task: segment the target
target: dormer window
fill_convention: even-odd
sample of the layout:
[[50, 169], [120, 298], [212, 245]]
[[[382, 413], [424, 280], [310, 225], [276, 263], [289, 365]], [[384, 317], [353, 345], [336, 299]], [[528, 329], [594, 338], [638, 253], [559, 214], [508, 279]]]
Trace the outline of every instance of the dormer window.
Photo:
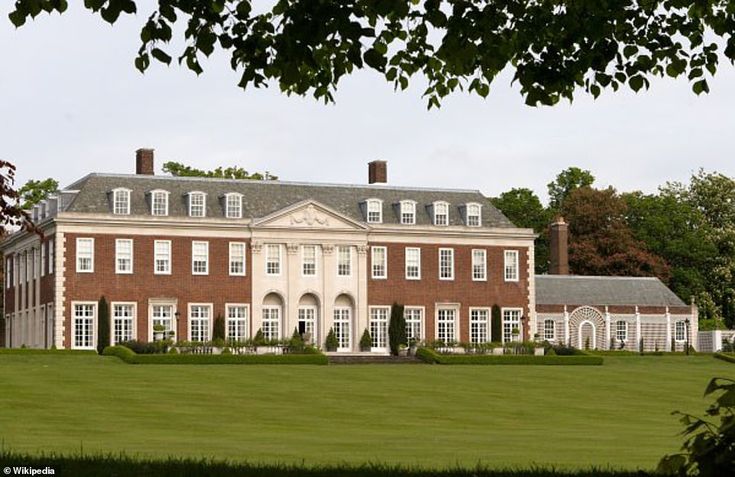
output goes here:
[[154, 216], [168, 216], [168, 206], [169, 192], [164, 190], [155, 190], [151, 192], [151, 214]]
[[400, 202], [400, 214], [401, 224], [408, 225], [414, 225], [416, 222], [416, 202], [411, 200], [405, 200]]
[[189, 217], [206, 217], [206, 195], [204, 192], [200, 192], [189, 192]]
[[130, 215], [130, 190], [123, 188], [113, 189], [113, 213], [116, 215]]
[[232, 218], [237, 219], [242, 218], [242, 194], [236, 193], [226, 193], [225, 196], [225, 213], [227, 218]]
[[42, 220], [47, 218], [48, 216], [48, 205], [46, 201], [42, 201], [40, 205], [40, 212], [39, 219]]
[[466, 226], [477, 227], [481, 226], [481, 205], [477, 203], [468, 203], [466, 206]]
[[32, 213], [32, 222], [38, 222], [39, 219], [38, 214], [38, 207], [36, 204], [33, 208]]
[[367, 199], [367, 223], [382, 223], [382, 201], [379, 199]]
[[449, 223], [449, 203], [442, 201], [438, 201], [433, 204], [434, 225], [441, 226], [447, 226]]

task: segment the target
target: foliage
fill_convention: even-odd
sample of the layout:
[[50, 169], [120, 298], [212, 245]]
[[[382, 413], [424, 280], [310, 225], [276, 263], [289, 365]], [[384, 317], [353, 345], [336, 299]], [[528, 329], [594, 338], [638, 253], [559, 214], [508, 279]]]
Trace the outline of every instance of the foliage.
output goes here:
[[18, 192], [13, 187], [15, 180], [15, 175], [16, 169], [14, 165], [6, 161], [0, 160], [0, 228], [6, 229], [11, 228], [20, 227], [26, 230], [38, 232], [32, 222], [28, 212], [23, 209], [20, 204], [22, 200]]
[[500, 305], [494, 304], [491, 309], [491, 337], [496, 341], [501, 341], [502, 335], [502, 318]]
[[35, 205], [48, 198], [53, 193], [58, 190], [59, 182], [52, 178], [48, 178], [44, 180], [28, 180], [18, 191], [21, 202], [21, 207], [27, 211]]
[[298, 331], [298, 328], [295, 328], [291, 338], [289, 341], [288, 348], [289, 353], [300, 353], [304, 352], [306, 346], [302, 336]]
[[399, 349], [400, 345], [407, 345], [406, 324], [404, 316], [404, 306], [397, 303], [394, 303], [391, 308], [391, 314], [388, 329], [389, 345], [391, 354], [395, 356], [399, 355]]
[[735, 355], [731, 353], [729, 354], [721, 352], [717, 352], [719, 353], [714, 353], [714, 357], [721, 360], [732, 363], [735, 363]]
[[107, 356], [115, 356], [129, 364], [284, 364], [323, 365], [327, 364], [327, 357], [321, 353], [273, 355], [275, 354], [253, 355], [223, 354], [211, 354], [138, 354], [124, 346], [112, 346], [105, 348], [103, 354]]
[[[735, 60], [735, 42], [729, 35], [735, 28], [735, 11], [728, 0], [660, 2], [639, 2], [630, 0], [615, 2], [528, 2], [521, 0], [494, 0], [458, 3], [447, 0], [403, 2], [380, 2], [361, 0], [276, 2], [255, 8], [253, 0], [159, 0], [140, 32], [141, 45], [134, 66], [143, 73], [153, 60], [170, 65], [173, 55], [195, 73], [203, 73], [202, 60], [219, 50], [230, 56], [230, 66], [239, 76], [240, 88], [278, 86], [284, 94], [311, 95], [328, 103], [342, 78], [361, 69], [375, 70], [396, 88], [406, 89], [411, 78], [424, 85], [429, 107], [438, 107], [445, 96], [463, 90], [486, 97], [495, 78], [506, 68], [510, 68], [527, 105], [552, 105], [565, 98], [571, 101], [579, 88], [596, 98], [606, 89], [616, 91], [625, 85], [636, 92], [649, 87], [652, 77], [686, 77], [696, 95], [710, 91], [707, 77], [715, 74], [721, 56]], [[8, 19], [18, 28], [43, 12], [65, 12], [67, 0], [16, 0]], [[87, 0], [83, 5], [112, 25], [120, 16], [138, 14], [139, 0]], [[183, 41], [173, 39], [174, 32], [183, 31]]]
[[370, 333], [368, 329], [365, 329], [361, 337], [360, 342], [360, 350], [364, 352], [370, 351], [372, 347], [372, 338]]
[[106, 300], [103, 295], [99, 300], [98, 305], [97, 328], [97, 336], [98, 340], [97, 345], [97, 350], [99, 354], [102, 354], [104, 348], [110, 344], [110, 310]]
[[194, 168], [177, 162], [170, 161], [163, 164], [163, 171], [174, 176], [191, 177], [206, 177], [213, 178], [236, 179], [263, 180], [278, 180], [277, 176], [271, 174], [267, 171], [263, 173], [256, 172], [251, 174], [240, 166], [225, 167], [227, 168], [217, 167], [216, 169], [208, 171]]
[[560, 356], [548, 355], [540, 356], [517, 354], [519, 355], [493, 355], [471, 354], [459, 355], [438, 353], [431, 349], [427, 348], [420, 348], [417, 352], [416, 356], [424, 362], [435, 364], [450, 365], [603, 365], [603, 358], [599, 356]]
[[136, 340], [131, 340], [124, 342], [118, 344], [127, 348], [128, 348], [137, 354], [160, 354], [167, 353], [173, 343], [169, 340], [163, 340], [147, 342]]
[[553, 350], [555, 355], [562, 356], [585, 355], [586, 353], [572, 346], [562, 343], [557, 343], [555, 344], [551, 344], [545, 345], [546, 351]]
[[58, 349], [54, 348], [49, 349], [31, 348], [4, 348], [0, 347], [0, 355], [12, 355], [16, 354], [21, 355], [71, 355], [90, 354], [97, 355], [97, 350]]
[[253, 339], [253, 345], [256, 346], [261, 346], [266, 344], [266, 342], [262, 328], [259, 328], [255, 335]]
[[681, 416], [680, 422], [686, 427], [682, 434], [685, 438], [682, 448], [682, 453], [666, 456], [660, 461], [658, 470], [662, 473], [684, 476], [696, 474], [701, 477], [717, 477], [731, 474], [735, 461], [735, 381], [725, 378], [713, 378], [708, 385], [704, 393], [705, 397], [718, 393], [714, 403], [705, 411], [708, 417], [719, 418], [719, 423], [678, 411], [673, 414]]
[[219, 315], [214, 319], [213, 325], [212, 336], [213, 341], [220, 340], [224, 341], [225, 337], [225, 321], [223, 316]]
[[332, 327], [330, 329], [327, 336], [325, 342], [325, 347], [327, 351], [332, 352], [337, 350], [339, 344], [335, 333]]
[[583, 170], [577, 167], [569, 167], [558, 174], [555, 180], [549, 183], [547, 187], [549, 198], [549, 208], [553, 211], [561, 211], [565, 201], [572, 192], [580, 188], [589, 187], [593, 184], [595, 179], [591, 172], [587, 170]]

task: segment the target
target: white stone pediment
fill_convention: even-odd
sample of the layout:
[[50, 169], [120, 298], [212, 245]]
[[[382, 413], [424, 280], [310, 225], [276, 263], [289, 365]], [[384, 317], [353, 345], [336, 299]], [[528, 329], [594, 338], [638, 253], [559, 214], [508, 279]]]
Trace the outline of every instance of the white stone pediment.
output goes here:
[[299, 229], [333, 229], [346, 230], [344, 229], [357, 230], [366, 229], [366, 226], [324, 205], [312, 200], [308, 200], [294, 204], [253, 222], [253, 226], [258, 227], [265, 227]]

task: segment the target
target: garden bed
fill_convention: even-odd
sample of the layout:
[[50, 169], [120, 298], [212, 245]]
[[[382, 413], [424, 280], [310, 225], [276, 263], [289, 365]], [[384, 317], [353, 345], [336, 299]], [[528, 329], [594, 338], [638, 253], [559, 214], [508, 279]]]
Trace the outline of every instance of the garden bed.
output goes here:
[[603, 365], [603, 359], [601, 356], [579, 355], [561, 356], [547, 355], [543, 356], [527, 355], [455, 355], [441, 354], [427, 348], [420, 348], [415, 355], [426, 363], [445, 365]]
[[730, 353], [718, 352], [713, 354], [713, 356], [718, 359], [728, 362], [733, 363], [735, 363], [735, 353]]
[[51, 355], [55, 354], [64, 355], [70, 355], [97, 354], [96, 350], [81, 350], [59, 349], [22, 348], [0, 348], [0, 355], [11, 355], [15, 354], [20, 355]]
[[103, 355], [117, 357], [129, 364], [280, 364], [303, 365], [325, 365], [329, 362], [324, 354], [318, 353], [307, 354], [259, 355], [246, 354], [241, 355], [233, 354], [138, 354], [123, 346], [111, 346], [104, 349]]

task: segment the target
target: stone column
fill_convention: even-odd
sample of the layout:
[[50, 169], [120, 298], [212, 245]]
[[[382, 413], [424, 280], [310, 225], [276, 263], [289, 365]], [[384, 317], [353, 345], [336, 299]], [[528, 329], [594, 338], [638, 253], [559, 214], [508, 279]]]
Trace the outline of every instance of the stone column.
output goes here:
[[[636, 338], [637, 340], [636, 347], [639, 351], [642, 338], [641, 333], [641, 326], [640, 315], [638, 306], [635, 307], [636, 330]], [[645, 351], [645, 346], [644, 349]]]
[[676, 350], [671, 348], [671, 316], [669, 311], [669, 307], [667, 305], [665, 314], [666, 322], [666, 343], [665, 348], [669, 351], [674, 351]]
[[[357, 288], [357, 303], [355, 307], [355, 312], [356, 316], [353, 322], [361, 324], [355, 326], [351, 333], [352, 351], [359, 351], [359, 341], [362, 335], [362, 331], [368, 327], [368, 297], [367, 290], [368, 278], [370, 274], [367, 257], [368, 249], [368, 245], [359, 245], [357, 248], [358, 252], [357, 281], [358, 279]], [[386, 267], [388, 266], [387, 257], [386, 258]]]
[[322, 260], [320, 272], [322, 277], [322, 284], [323, 290], [322, 295], [324, 302], [323, 308], [324, 310], [324, 316], [320, 323], [319, 338], [318, 346], [324, 347], [327, 334], [329, 329], [332, 326], [334, 303], [336, 292], [334, 282], [336, 271], [335, 246], [332, 244], [325, 243], [321, 245], [322, 253]]
[[294, 330], [298, 325], [298, 309], [300, 296], [298, 296], [301, 290], [297, 289], [296, 284], [300, 282], [299, 244], [293, 243], [286, 243], [286, 256], [283, 265], [287, 268], [283, 271], [288, 278], [286, 284], [287, 290], [288, 311], [284, 310], [285, 315], [283, 323], [282, 338], [289, 338]]
[[252, 241], [250, 249], [251, 251], [251, 268], [252, 274], [251, 281], [252, 285], [250, 327], [250, 336], [254, 337], [257, 332], [262, 326], [261, 320], [262, 318], [262, 293], [263, 295], [262, 285], [264, 274], [264, 262], [263, 243], [259, 241]]
[[565, 306], [564, 304], [564, 326], [565, 340], [564, 345], [567, 346], [570, 344], [570, 334], [569, 319], [569, 315], [566, 304]]
[[608, 306], [605, 306], [605, 314], [606, 336], [607, 341], [606, 348], [611, 349], [610, 345], [612, 341], [611, 336], [611, 317], [610, 315]]

